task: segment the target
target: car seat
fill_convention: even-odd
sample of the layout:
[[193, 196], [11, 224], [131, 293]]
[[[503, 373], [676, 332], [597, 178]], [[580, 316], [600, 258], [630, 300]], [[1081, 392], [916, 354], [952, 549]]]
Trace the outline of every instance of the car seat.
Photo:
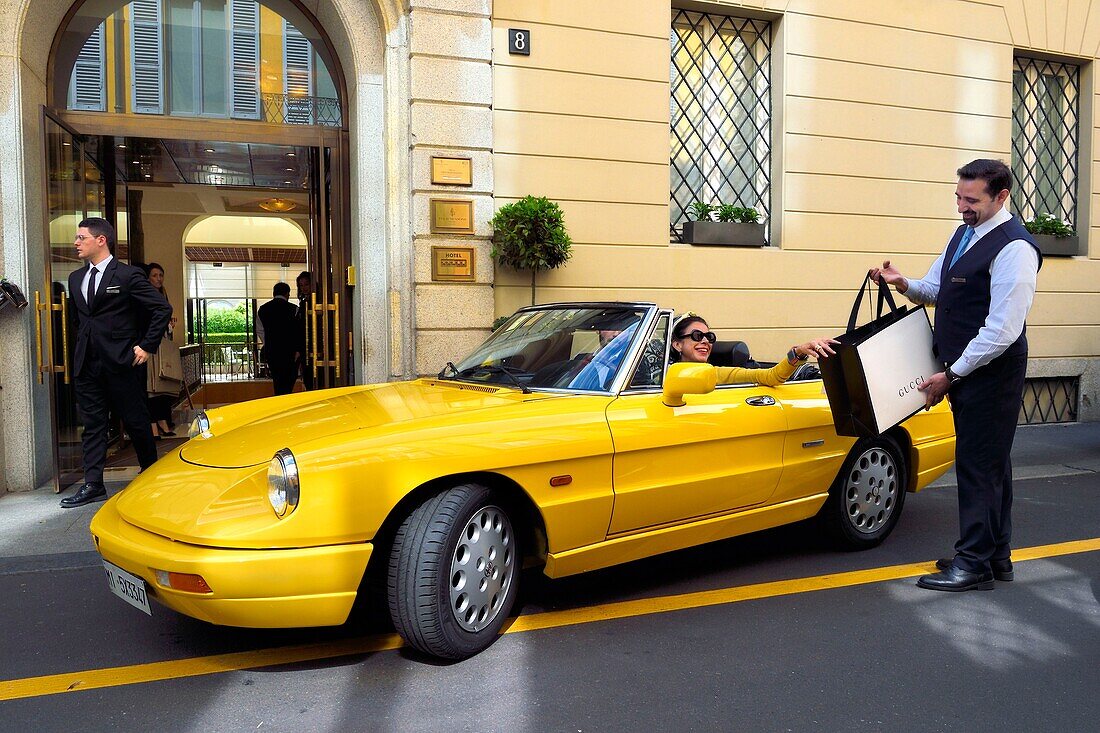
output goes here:
[[713, 345], [709, 362], [715, 366], [730, 367], [751, 367], [751, 359], [749, 349], [746, 343], [742, 341], [718, 341]]

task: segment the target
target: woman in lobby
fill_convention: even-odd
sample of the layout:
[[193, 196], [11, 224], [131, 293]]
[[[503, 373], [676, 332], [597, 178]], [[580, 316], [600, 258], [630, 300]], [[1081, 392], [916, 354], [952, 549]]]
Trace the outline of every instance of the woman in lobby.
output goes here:
[[[171, 351], [178, 355], [173, 342], [173, 327], [177, 319], [173, 316], [165, 333], [162, 337], [161, 347], [147, 365], [147, 398], [153, 436], [157, 440], [167, 437], [175, 437], [171, 416], [173, 406], [180, 393], [180, 382], [174, 379], [165, 377], [164, 362], [172, 359]], [[159, 263], [153, 262], [145, 266], [148, 279], [155, 289], [168, 300], [164, 285], [165, 270]]]
[[[717, 367], [717, 384], [739, 384], [752, 383], [768, 386], [776, 386], [783, 383], [793, 375], [797, 368], [811, 356], [824, 357], [835, 353], [831, 346], [839, 342], [830, 338], [815, 338], [808, 342], [794, 346], [788, 352], [786, 358], [781, 360], [773, 367], [765, 369], [752, 369], [740, 367]], [[671, 361], [705, 363], [709, 361], [716, 336], [702, 317], [689, 311], [678, 319], [673, 328]]]

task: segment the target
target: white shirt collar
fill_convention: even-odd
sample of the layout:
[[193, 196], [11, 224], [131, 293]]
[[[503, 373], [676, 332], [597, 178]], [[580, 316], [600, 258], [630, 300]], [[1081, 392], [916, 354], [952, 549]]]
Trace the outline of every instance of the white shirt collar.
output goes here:
[[113, 259], [113, 255], [108, 254], [108, 256], [104, 259], [97, 265], [93, 265], [89, 262], [89, 273], [92, 268], [98, 270], [101, 274], [106, 271], [104, 270]]
[[973, 239], [979, 239], [997, 227], [1011, 219], [1012, 215], [1004, 205], [990, 219], [974, 228], [974, 235]]

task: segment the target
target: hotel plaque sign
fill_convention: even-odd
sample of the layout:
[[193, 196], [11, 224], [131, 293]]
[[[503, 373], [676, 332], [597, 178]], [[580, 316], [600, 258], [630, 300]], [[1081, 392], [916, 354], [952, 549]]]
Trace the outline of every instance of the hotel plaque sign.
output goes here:
[[472, 186], [472, 158], [466, 158], [431, 156], [431, 183], [439, 185]]
[[430, 229], [432, 233], [459, 234], [474, 234], [474, 221], [473, 200], [444, 199], [432, 198], [430, 202]]
[[432, 246], [432, 282], [473, 282], [475, 278], [475, 251], [473, 247], [458, 247]]

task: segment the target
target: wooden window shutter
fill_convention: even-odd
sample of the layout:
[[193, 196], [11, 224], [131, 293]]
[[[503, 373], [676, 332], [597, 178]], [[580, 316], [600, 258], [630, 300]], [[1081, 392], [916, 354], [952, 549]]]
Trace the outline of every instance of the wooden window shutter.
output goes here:
[[101, 23], [89, 37], [83, 46], [76, 60], [70, 85], [69, 109], [104, 112], [106, 108], [105, 77], [105, 24]]
[[286, 122], [293, 124], [310, 124], [313, 90], [313, 76], [312, 49], [309, 40], [305, 38], [297, 28], [284, 19], [284, 93], [286, 97]]
[[160, 0], [134, 0], [129, 4], [130, 14], [131, 75], [131, 103], [133, 112], [143, 114], [163, 114], [164, 103], [162, 18]]
[[252, 119], [260, 119], [259, 78], [259, 7], [255, 0], [231, 0], [230, 8], [231, 40], [231, 116], [235, 118]]

